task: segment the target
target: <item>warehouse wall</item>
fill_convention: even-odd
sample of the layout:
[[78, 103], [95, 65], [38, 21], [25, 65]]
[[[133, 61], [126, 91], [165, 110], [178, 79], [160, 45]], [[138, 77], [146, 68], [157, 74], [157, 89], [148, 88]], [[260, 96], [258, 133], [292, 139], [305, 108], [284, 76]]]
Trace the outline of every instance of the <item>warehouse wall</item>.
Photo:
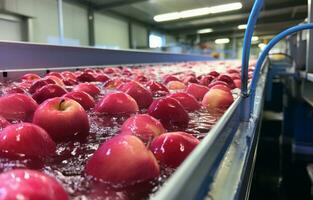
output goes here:
[[95, 39], [96, 45], [102, 47], [100, 46], [112, 48], [118, 47], [121, 48], [129, 48], [128, 23], [123, 20], [119, 19], [116, 18], [111, 16], [98, 13], [95, 13]]
[[[0, 0], [0, 9], [5, 11], [14, 14], [12, 15], [22, 16], [25, 22], [28, 26], [28, 30], [27, 37], [30, 42], [43, 43], [59, 43], [58, 36], [57, 0]], [[128, 20], [101, 13], [95, 13], [95, 40], [96, 46], [107, 47], [129, 48]], [[66, 44], [75, 45], [89, 45], [88, 27], [87, 7], [63, 1], [64, 28], [65, 40]], [[140, 48], [144, 48], [148, 47], [148, 28], [140, 24], [132, 23], [132, 42], [134, 47]], [[166, 35], [167, 41], [173, 41], [173, 37]]]

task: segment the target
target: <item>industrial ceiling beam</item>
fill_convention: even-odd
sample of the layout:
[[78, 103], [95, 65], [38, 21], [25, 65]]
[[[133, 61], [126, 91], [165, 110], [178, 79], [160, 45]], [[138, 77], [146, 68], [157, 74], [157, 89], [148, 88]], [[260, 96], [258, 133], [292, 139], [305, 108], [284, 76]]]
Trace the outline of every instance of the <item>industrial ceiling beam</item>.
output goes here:
[[117, 7], [124, 6], [128, 5], [142, 2], [147, 1], [149, 0], [120, 0], [118, 1], [117, 1], [101, 5], [96, 6], [95, 9], [95, 10], [99, 11], [103, 10], [110, 9]]

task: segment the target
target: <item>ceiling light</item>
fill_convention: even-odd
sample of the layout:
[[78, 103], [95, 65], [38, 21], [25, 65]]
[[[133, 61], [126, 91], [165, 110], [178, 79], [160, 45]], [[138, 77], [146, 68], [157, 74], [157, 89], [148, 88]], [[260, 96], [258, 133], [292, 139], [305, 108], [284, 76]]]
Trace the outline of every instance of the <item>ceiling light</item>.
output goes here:
[[212, 30], [214, 29], [208, 28], [205, 29], [201, 29], [196, 32], [199, 34], [210, 33], [214, 31]]
[[237, 10], [242, 8], [242, 4], [239, 2], [235, 3], [233, 3], [218, 5], [219, 6], [206, 7], [194, 9], [186, 10], [178, 12], [174, 12], [157, 15], [152, 18], [157, 22], [170, 21], [185, 18], [195, 17], [198, 16], [212, 14]]
[[247, 27], [247, 25], [245, 24], [241, 24], [240, 26], [239, 24], [237, 28], [241, 30], [248, 28]]
[[259, 39], [259, 37], [257, 36], [253, 36], [252, 39], [252, 41], [258, 41]]
[[215, 42], [215, 44], [226, 44], [230, 42], [230, 39], [228, 38], [219, 38], [221, 39], [216, 39]]
[[261, 42], [258, 46], [262, 51], [266, 46], [266, 44], [262, 43]]
[[242, 7], [242, 3], [238, 2], [236, 3], [232, 3], [226, 4], [210, 7], [209, 6], [210, 12], [211, 13], [213, 14], [218, 13], [225, 12], [241, 9]]
[[210, 9], [208, 7], [202, 8], [187, 10], [179, 12], [180, 19], [181, 18], [186, 18], [198, 16], [210, 14]]
[[171, 12], [173, 13], [169, 13], [158, 15], [155, 16], [154, 19], [156, 22], [168, 21], [175, 20], [180, 18], [180, 16], [178, 12]]

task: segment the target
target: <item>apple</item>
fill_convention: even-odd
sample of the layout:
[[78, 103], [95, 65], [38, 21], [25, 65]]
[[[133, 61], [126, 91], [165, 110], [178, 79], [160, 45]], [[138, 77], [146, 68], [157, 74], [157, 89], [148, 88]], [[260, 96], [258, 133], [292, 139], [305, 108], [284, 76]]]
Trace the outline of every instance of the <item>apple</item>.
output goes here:
[[[113, 78], [115, 79], [111, 79], [107, 81], [103, 84], [103, 87], [107, 89], [115, 89], [122, 85], [124, 82], [124, 80], [117, 78]], [[125, 82], [127, 82], [126, 80]]]
[[177, 129], [183, 129], [187, 128], [189, 120], [189, 118], [188, 114], [182, 106], [176, 99], [169, 97], [165, 97], [153, 101], [148, 110], [148, 114], [152, 116], [157, 119], [159, 119], [165, 128], [170, 130]]
[[39, 89], [44, 86], [50, 84], [56, 84], [56, 82], [51, 79], [47, 78], [43, 78], [45, 79], [39, 79], [34, 82], [33, 82], [28, 91], [30, 91], [28, 92], [32, 94], [34, 93]]
[[28, 200], [70, 200], [67, 194], [61, 185], [53, 178], [38, 171], [33, 170], [19, 169], [14, 169], [16, 170], [11, 170], [0, 174], [0, 188], [1, 194], [0, 196], [1, 200], [21, 200], [19, 199]]
[[168, 166], [168, 167], [177, 168], [193, 150], [199, 143], [200, 142], [198, 139], [191, 135], [187, 133], [183, 132], [169, 132], [161, 135], [155, 138], [152, 142], [150, 146], [150, 149], [153, 153], [161, 165]]
[[50, 79], [52, 79], [55, 83], [61, 87], [64, 87], [65, 85], [62, 80], [62, 79], [59, 78], [55, 76], [51, 76], [47, 75], [46, 77], [45, 75], [45, 78]]
[[199, 82], [196, 77], [192, 75], [190, 75], [186, 76], [183, 80], [183, 81], [185, 84], [192, 83], [199, 83]]
[[150, 141], [155, 137], [164, 133], [166, 131], [165, 130], [162, 124], [156, 119], [149, 115], [145, 114], [137, 114], [127, 119], [123, 124], [121, 130], [121, 134], [129, 134], [134, 135], [138, 137], [143, 141], [146, 143]]
[[159, 176], [160, 170], [157, 161], [151, 151], [148, 150], [145, 145], [140, 139], [135, 136], [131, 135], [118, 135], [107, 141], [102, 144], [96, 151], [88, 161], [85, 167], [85, 170], [88, 175], [92, 176], [97, 179], [114, 183], [127, 182], [125, 183], [133, 182], [149, 180], [153, 179]]
[[167, 83], [167, 88], [170, 90], [181, 90], [186, 88], [186, 86], [183, 82], [179, 81], [171, 81]]
[[94, 107], [95, 106], [95, 102], [94, 98], [85, 92], [81, 91], [73, 91], [68, 93], [64, 95], [63, 96], [74, 100], [80, 104], [85, 110], [88, 110]]
[[24, 94], [27, 92], [23, 91], [25, 90], [21, 88], [16, 86], [10, 86], [12, 87], [8, 87], [4, 88], [4, 94], [12, 94], [19, 93]]
[[[7, 126], [11, 124], [4, 118], [5, 117], [0, 116], [0, 131]], [[1, 133], [0, 136], [1, 138]]]
[[30, 97], [24, 94], [21, 94], [17, 93], [15, 94], [11, 94], [0, 97], [0, 115], [9, 121], [28, 121], [26, 122], [32, 121], [33, 115], [38, 106], [38, 104]]
[[62, 80], [63, 78], [63, 76], [58, 72], [50, 72], [49, 71], [48, 76], [54, 76]]
[[241, 80], [239, 79], [235, 79], [234, 81], [235, 87], [240, 89], [241, 87]]
[[172, 75], [165, 75], [163, 78], [163, 83], [166, 84], [170, 82], [171, 81], [180, 81], [178, 78]]
[[91, 83], [80, 83], [80, 84], [74, 87], [73, 90], [74, 91], [81, 91], [85, 92], [94, 97], [100, 94], [100, 89], [95, 85]]
[[129, 95], [125, 93], [121, 92], [116, 92], [105, 95], [98, 103], [97, 103], [94, 110], [99, 113], [114, 114], [130, 113], [134, 113], [138, 111], [139, 109], [137, 104], [135, 100]]
[[82, 82], [92, 82], [97, 81], [95, 77], [91, 72], [85, 71], [84, 72], [76, 77], [77, 81]]
[[101, 82], [105, 82], [109, 80], [110, 79], [107, 75], [103, 74], [99, 74], [97, 75], [96, 75], [95, 79], [97, 80], [95, 81]]
[[136, 75], [135, 81], [137, 81], [141, 83], [145, 83], [148, 82], [149, 79], [145, 76], [143, 75], [138, 75], [137, 77]]
[[0, 138], [0, 154], [5, 156], [12, 157], [21, 156], [23, 157], [38, 158], [51, 156], [55, 154], [56, 146], [54, 142], [45, 130], [38, 126], [34, 124], [28, 123], [21, 123], [17, 124], [13, 124], [8, 126], [1, 131]]
[[168, 96], [172, 98], [173, 98], [180, 102], [180, 103], [186, 111], [188, 111], [192, 112], [196, 110], [199, 110], [201, 107], [196, 98], [192, 95], [185, 92], [177, 92], [172, 94]]
[[76, 80], [76, 77], [74, 73], [70, 71], [63, 71], [62, 73], [61, 71], [61, 76], [62, 74], [63, 79], [67, 79], [68, 78]]
[[107, 74], [111, 74], [115, 72], [113, 68], [105, 68], [104, 67], [103, 72]]
[[49, 99], [42, 103], [37, 109], [34, 114], [33, 123], [38, 125], [45, 129], [54, 141], [62, 141], [70, 139], [74, 137], [80, 137], [78, 138], [86, 137], [89, 133], [89, 124], [88, 117], [84, 109], [80, 104], [73, 100], [65, 97], [58, 97]]
[[211, 88], [205, 95], [202, 101], [202, 105], [208, 110], [210, 111], [221, 110], [225, 110], [232, 104], [234, 100], [231, 92], [223, 89], [215, 88]]
[[152, 93], [148, 90], [144, 88], [141, 84], [135, 81], [131, 81], [123, 84], [117, 89], [129, 95], [135, 99], [140, 109], [141, 108], [145, 108], [149, 107], [153, 100], [152, 95]]
[[215, 78], [215, 77], [211, 75], [207, 75], [202, 77], [201, 78], [199, 82], [200, 85], [208, 86]]
[[211, 72], [207, 74], [210, 75], [216, 78], [217, 77], [221, 74], [215, 71], [211, 71]]
[[146, 87], [152, 92], [153, 96], [157, 96], [158, 97], [167, 95], [169, 92], [169, 90], [162, 84], [158, 82], [154, 81], [150, 81], [146, 83]]
[[230, 88], [230, 87], [226, 82], [222, 81], [213, 81], [215, 82], [211, 82], [208, 87], [209, 89], [215, 86], [216, 85], [222, 85], [226, 86]]
[[194, 96], [196, 99], [201, 101], [202, 100], [204, 95], [209, 91], [209, 88], [205, 86], [193, 83], [192, 83], [188, 85], [185, 91], [190, 94]]
[[222, 74], [218, 76], [217, 79], [219, 81], [223, 81], [227, 83], [231, 89], [234, 89], [235, 87], [235, 85], [231, 77], [225, 74]]
[[68, 78], [64, 78], [63, 81], [63, 83], [67, 86], [71, 86], [76, 85], [79, 83], [75, 80], [77, 79]]
[[38, 89], [32, 96], [35, 101], [39, 104], [40, 104], [46, 100], [51, 98], [58, 97], [62, 96], [68, 92], [65, 89], [58, 85], [52, 84], [48, 84]]
[[41, 78], [39, 75], [31, 73], [29, 73], [24, 75], [20, 78], [23, 80], [28, 81], [33, 81]]
[[230, 92], [231, 94], [231, 90], [228, 86], [221, 84], [217, 84], [219, 85], [214, 85], [214, 86], [210, 88], [210, 90], [213, 89], [218, 89], [223, 90], [227, 92]]

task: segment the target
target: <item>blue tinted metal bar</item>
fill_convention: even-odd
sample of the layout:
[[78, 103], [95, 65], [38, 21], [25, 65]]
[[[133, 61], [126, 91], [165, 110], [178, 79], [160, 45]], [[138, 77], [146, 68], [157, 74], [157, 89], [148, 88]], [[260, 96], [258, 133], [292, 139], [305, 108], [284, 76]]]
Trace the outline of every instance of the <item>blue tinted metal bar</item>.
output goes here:
[[204, 61], [213, 60], [211, 57], [191, 54], [180, 54], [156, 52], [127, 50], [115, 50], [85, 47], [62, 46], [37, 44], [5, 42], [0, 42], [0, 70], [15, 69], [23, 69], [57, 67], [77, 66], [100, 65], [125, 64], [152, 63], [177, 62], [192, 61]]
[[256, 22], [260, 12], [263, 5], [263, 0], [256, 0], [254, 4], [250, 15], [248, 20], [247, 27], [247, 28], [245, 32], [243, 47], [242, 56], [242, 63], [241, 82], [241, 92], [244, 97], [248, 96], [247, 86], [248, 74], [249, 59], [250, 55], [251, 41], [253, 35]]

